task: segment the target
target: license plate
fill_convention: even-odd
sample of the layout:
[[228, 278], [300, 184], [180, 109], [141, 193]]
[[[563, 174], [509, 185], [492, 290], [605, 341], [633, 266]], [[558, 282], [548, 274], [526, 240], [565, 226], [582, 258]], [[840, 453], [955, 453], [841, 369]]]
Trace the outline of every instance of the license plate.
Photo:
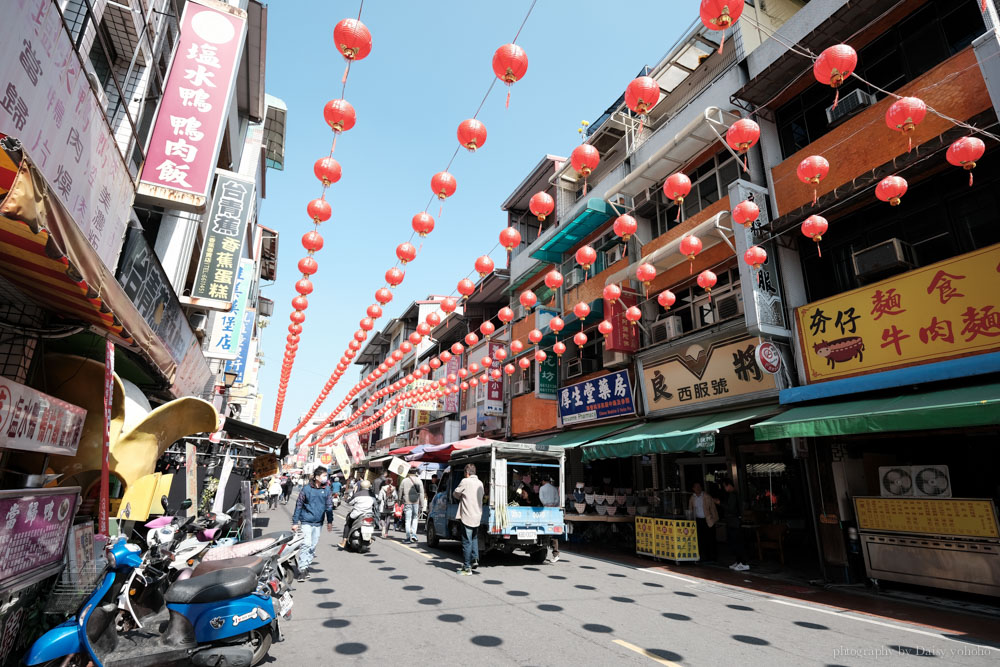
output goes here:
[[364, 526], [361, 529], [362, 538], [366, 540], [370, 540], [374, 531], [374, 527]]
[[516, 531], [516, 536], [518, 540], [535, 540], [537, 537], [537, 530], [526, 530], [520, 529]]
[[287, 615], [290, 611], [293, 605], [293, 600], [290, 593], [286, 592], [279, 599], [279, 615], [283, 616]]

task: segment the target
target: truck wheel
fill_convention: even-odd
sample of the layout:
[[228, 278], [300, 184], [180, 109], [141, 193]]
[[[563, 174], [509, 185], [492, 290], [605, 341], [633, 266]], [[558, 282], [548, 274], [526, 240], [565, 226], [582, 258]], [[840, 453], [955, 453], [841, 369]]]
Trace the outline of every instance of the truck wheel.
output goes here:
[[434, 525], [434, 521], [432, 519], [428, 518], [426, 525], [426, 530], [427, 546], [430, 548], [437, 548], [439, 541]]
[[529, 557], [533, 564], [542, 564], [546, 559], [548, 553], [548, 549], [543, 547], [530, 552]]

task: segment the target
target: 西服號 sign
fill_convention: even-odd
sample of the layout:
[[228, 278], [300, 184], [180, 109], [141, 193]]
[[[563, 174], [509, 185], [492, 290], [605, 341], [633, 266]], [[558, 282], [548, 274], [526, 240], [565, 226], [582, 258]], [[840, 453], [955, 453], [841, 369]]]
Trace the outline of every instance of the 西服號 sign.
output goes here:
[[234, 297], [237, 264], [241, 257], [253, 200], [254, 182], [229, 172], [218, 170], [219, 175], [211, 208], [208, 214], [206, 233], [190, 298], [197, 301], [198, 305], [221, 310], [228, 310]]
[[998, 244], [940, 262], [797, 308], [796, 317], [807, 381], [818, 382], [1000, 350], [1000, 249]]
[[0, 377], [0, 445], [5, 448], [68, 456], [75, 456], [82, 435], [87, 411], [83, 408], [53, 397], [8, 379]]
[[559, 390], [558, 406], [560, 420], [563, 425], [635, 414], [635, 408], [632, 391], [627, 370], [622, 370], [565, 387]]

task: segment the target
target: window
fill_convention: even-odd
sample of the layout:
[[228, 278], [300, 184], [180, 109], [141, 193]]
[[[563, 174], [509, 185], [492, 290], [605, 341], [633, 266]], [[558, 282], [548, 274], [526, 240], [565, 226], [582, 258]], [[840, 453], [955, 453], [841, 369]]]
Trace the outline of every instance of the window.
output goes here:
[[718, 280], [716, 285], [712, 290], [710, 300], [709, 294], [695, 283], [673, 290], [678, 299], [668, 312], [659, 308], [657, 320], [644, 335], [646, 346], [658, 344], [670, 339], [719, 324], [742, 315], [739, 268], [734, 267], [715, 270]]
[[[596, 324], [584, 330], [588, 337], [588, 342], [581, 348], [576, 345], [570, 334], [561, 339], [567, 345], [567, 350], [563, 355], [560, 367], [564, 385], [573, 383], [578, 376], [594, 372], [603, 368], [604, 336], [597, 332]], [[574, 324], [568, 329], [575, 329], [580, 325]]]
[[[880, 88], [891, 91], [912, 80], [966, 47], [985, 28], [977, 4], [942, 0], [931, 0], [859, 51], [857, 74]], [[831, 87], [817, 82], [777, 110], [775, 115], [783, 156], [788, 157], [824, 135], [831, 129], [826, 117], [826, 109], [832, 105]], [[839, 89], [841, 97], [859, 88], [881, 100], [883, 95], [852, 78]]]
[[523, 370], [518, 367], [518, 371], [511, 377], [512, 396], [531, 393], [534, 391], [535, 381], [535, 373], [536, 363], [533, 362], [527, 369]]

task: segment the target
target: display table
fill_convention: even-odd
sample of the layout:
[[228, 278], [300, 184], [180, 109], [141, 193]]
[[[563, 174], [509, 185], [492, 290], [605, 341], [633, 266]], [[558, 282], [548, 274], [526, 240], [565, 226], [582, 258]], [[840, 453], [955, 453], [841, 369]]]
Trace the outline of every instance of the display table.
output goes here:
[[572, 522], [597, 522], [620, 523], [632, 523], [637, 517], [630, 515], [613, 515], [615, 516], [602, 515], [572, 514], [566, 513], [564, 516], [565, 521]]
[[699, 560], [696, 521], [681, 519], [670, 519], [639, 516], [635, 518], [636, 546], [636, 554], [645, 555], [672, 560], [678, 562]]

